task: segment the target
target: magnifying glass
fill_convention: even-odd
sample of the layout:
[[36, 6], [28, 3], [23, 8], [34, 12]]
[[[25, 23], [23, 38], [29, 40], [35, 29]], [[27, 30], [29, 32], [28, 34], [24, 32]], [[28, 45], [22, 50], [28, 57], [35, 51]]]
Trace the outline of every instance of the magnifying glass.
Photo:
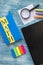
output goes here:
[[20, 14], [23, 19], [28, 19], [30, 17], [31, 13], [31, 11], [40, 6], [38, 5], [35, 6], [30, 10], [27, 8], [22, 9], [20, 13]]

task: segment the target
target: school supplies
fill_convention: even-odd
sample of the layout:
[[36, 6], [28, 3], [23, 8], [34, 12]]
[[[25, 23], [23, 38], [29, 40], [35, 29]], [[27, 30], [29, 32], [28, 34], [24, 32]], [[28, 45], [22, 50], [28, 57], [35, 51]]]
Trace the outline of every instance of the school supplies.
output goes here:
[[[35, 8], [39, 7], [39, 4], [33, 7], [33, 8], [29, 10], [28, 8], [25, 8], [21, 10], [20, 14], [23, 19], [27, 19], [30, 18], [31, 14], [31, 10], [32, 12]], [[26, 15], [26, 16], [25, 17], [25, 15]]]
[[22, 46], [18, 46], [12, 49], [11, 50], [12, 56], [15, 58], [22, 55], [26, 54], [26, 51], [24, 45], [20, 45]]
[[0, 19], [0, 23], [1, 33], [4, 40], [7, 45], [14, 43], [14, 42], [19, 40], [22, 39], [21, 35], [16, 24], [14, 19], [13, 18], [12, 14], [9, 12], [8, 15], [1, 18]]
[[[26, 25], [24, 24], [32, 23], [30, 22], [36, 19], [34, 17], [35, 13], [34, 15], [35, 11], [33, 8], [36, 7], [32, 4], [29, 5], [19, 10], [18, 9], [18, 13], [21, 19], [23, 24]], [[32, 10], [30, 13], [29, 10]], [[21, 13], [22, 11], [22, 15]], [[38, 6], [39, 8], [39, 5]], [[25, 18], [25, 19], [24, 20], [24, 18]]]
[[35, 9], [35, 14], [34, 18], [43, 18], [43, 9]]

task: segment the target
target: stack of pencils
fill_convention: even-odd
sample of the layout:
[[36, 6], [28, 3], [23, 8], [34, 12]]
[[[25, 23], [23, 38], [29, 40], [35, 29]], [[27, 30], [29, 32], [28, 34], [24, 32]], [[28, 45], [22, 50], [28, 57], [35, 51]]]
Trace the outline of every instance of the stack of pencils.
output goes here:
[[43, 9], [35, 9], [36, 15], [33, 17], [38, 18], [43, 18]]

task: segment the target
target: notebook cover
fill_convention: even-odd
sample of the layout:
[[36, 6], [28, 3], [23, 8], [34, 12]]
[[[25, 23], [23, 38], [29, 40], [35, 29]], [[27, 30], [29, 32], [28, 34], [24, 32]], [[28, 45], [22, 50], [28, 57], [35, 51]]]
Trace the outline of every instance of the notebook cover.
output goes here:
[[43, 20], [42, 20], [38, 22], [33, 24], [26, 27], [22, 28], [22, 32], [26, 41], [27, 45], [29, 49], [33, 60], [35, 65], [43, 65]]
[[14, 42], [9, 43], [11, 42], [9, 40], [4, 29], [1, 23], [1, 19], [0, 22], [0, 30], [5, 43], [8, 45], [11, 44], [17, 41], [22, 39], [20, 32], [16, 24], [14, 18], [13, 20], [13, 16], [9, 11], [8, 15], [5, 16], [7, 20], [8, 24], [9, 25], [7, 25], [14, 39]]

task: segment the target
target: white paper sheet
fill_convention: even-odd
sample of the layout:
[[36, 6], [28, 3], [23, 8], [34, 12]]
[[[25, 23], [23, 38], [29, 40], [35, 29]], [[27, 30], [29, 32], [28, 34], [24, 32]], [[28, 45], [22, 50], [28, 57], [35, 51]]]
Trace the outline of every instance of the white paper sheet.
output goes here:
[[30, 18], [26, 19], [26, 20], [21, 17], [20, 13], [22, 9], [26, 8], [30, 9], [29, 10], [33, 8], [34, 6], [32, 3], [31, 5], [27, 5], [29, 6], [23, 8], [19, 10], [18, 11], [20, 17], [24, 25], [25, 24], [26, 24], [33, 21], [34, 19], [35, 21], [34, 14], [35, 16], [35, 11], [34, 10], [32, 11], [31, 12]]

